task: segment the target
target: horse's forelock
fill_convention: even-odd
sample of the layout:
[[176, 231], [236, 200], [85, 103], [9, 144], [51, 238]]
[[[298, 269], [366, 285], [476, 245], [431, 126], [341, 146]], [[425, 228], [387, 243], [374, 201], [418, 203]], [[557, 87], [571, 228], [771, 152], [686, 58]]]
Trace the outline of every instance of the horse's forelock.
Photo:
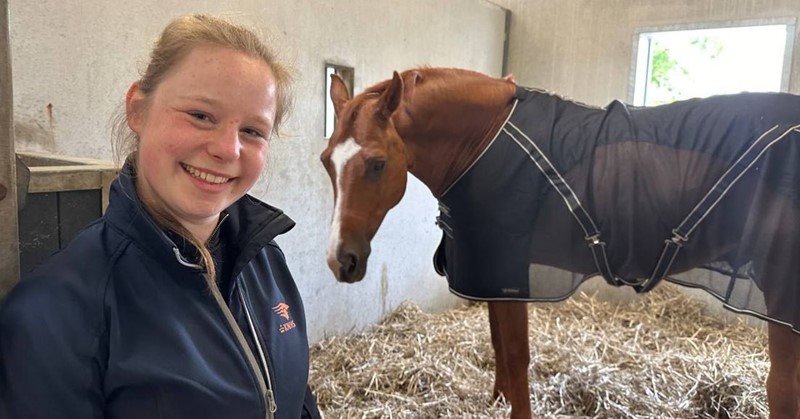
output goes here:
[[345, 106], [344, 110], [339, 116], [337, 124], [342, 124], [346, 129], [348, 134], [342, 137], [342, 142], [358, 131], [359, 125], [364, 123], [364, 121], [359, 122], [359, 115], [365, 112], [370, 112], [369, 109], [364, 109], [367, 104], [372, 100], [377, 99], [380, 95], [380, 91], [365, 91], [351, 99]]

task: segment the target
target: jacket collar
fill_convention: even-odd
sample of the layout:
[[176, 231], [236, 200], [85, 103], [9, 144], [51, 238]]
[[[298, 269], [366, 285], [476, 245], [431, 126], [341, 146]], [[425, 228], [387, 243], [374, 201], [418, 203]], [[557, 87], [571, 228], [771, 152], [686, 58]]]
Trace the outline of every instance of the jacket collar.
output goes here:
[[[168, 266], [190, 268], [201, 273], [201, 268], [197, 263], [197, 250], [183, 242], [177, 234], [165, 232], [144, 209], [135, 188], [135, 167], [128, 160], [110, 187], [109, 205], [104, 216], [106, 220], [137, 244], [141, 249]], [[228, 214], [220, 234], [238, 255], [235, 266], [241, 267], [252, 259], [256, 253], [276, 237], [294, 227], [295, 223], [279, 209], [260, 201], [250, 195], [246, 195], [224, 211]]]

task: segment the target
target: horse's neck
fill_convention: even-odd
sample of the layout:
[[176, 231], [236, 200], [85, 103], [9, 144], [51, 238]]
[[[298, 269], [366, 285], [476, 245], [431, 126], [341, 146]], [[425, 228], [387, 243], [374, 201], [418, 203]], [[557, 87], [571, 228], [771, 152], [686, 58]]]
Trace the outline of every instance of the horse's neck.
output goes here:
[[[449, 103], [409, 111], [406, 121], [400, 120], [395, 123], [405, 143], [411, 164], [409, 171], [429, 188], [435, 197], [440, 197], [479, 156], [501, 127], [510, 112], [515, 89], [513, 84], [509, 83], [503, 87], [503, 93], [481, 102], [455, 100]], [[426, 121], [420, 124], [414, 115], [418, 115]]]

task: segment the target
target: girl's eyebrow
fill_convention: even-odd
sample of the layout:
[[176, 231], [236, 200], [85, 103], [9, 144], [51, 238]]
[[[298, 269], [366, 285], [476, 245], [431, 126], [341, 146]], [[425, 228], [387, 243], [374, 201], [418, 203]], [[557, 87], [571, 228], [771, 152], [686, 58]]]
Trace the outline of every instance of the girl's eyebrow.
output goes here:
[[[216, 99], [209, 97], [201, 95], [179, 95], [178, 98], [184, 100], [199, 101], [213, 106], [222, 104], [222, 102]], [[252, 117], [259, 123], [272, 127], [273, 123], [273, 119], [263, 115], [256, 115]]]
[[190, 100], [204, 102], [211, 105], [217, 105], [221, 102], [217, 100], [206, 96], [200, 95], [181, 95], [177, 98], [184, 100]]

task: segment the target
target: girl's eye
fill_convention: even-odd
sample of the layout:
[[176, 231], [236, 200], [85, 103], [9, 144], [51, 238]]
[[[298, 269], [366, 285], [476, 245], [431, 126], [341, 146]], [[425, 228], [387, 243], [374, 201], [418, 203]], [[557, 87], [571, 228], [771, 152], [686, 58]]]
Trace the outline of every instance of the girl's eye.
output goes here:
[[244, 133], [250, 136], [260, 138], [267, 138], [258, 130], [250, 128], [247, 128], [242, 130]]
[[195, 119], [203, 121], [210, 121], [210, 117], [206, 114], [201, 112], [189, 112], [190, 115]]

